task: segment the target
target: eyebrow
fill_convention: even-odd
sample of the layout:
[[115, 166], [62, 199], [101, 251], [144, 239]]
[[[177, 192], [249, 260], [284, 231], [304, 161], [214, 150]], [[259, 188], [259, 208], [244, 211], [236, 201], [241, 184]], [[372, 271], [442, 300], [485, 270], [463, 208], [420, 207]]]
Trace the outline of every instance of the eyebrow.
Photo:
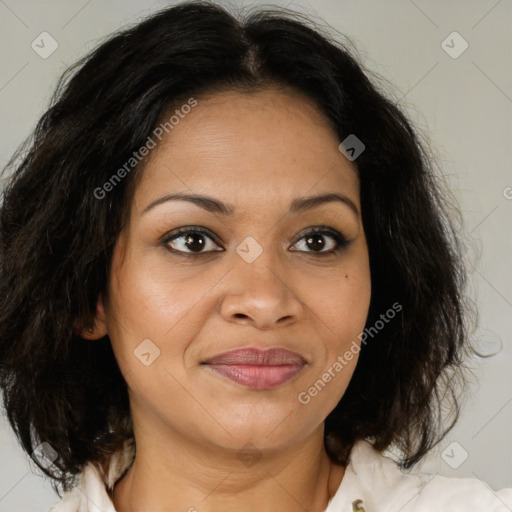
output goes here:
[[[224, 203], [212, 197], [203, 195], [194, 195], [179, 193], [174, 194], [169, 194], [155, 200], [145, 207], [141, 215], [146, 213], [155, 207], [166, 202], [178, 200], [190, 202], [207, 211], [210, 212], [227, 216], [232, 216], [236, 210], [233, 205]], [[339, 202], [349, 207], [354, 214], [359, 218], [359, 212], [357, 207], [351, 199], [344, 195], [336, 193], [327, 193], [325, 194], [294, 199], [291, 204], [289, 210], [291, 214], [298, 214], [318, 207], [331, 202]]]

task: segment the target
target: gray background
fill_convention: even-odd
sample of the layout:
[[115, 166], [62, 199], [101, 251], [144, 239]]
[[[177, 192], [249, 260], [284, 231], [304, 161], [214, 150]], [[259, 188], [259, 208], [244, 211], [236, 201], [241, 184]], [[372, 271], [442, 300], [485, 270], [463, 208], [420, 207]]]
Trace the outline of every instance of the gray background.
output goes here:
[[[444, 171], [462, 207], [467, 232], [475, 241], [467, 257], [472, 266], [471, 293], [477, 300], [480, 316], [477, 334], [482, 350], [499, 352], [494, 358], [471, 361], [479, 380], [475, 383], [458, 425], [421, 466], [424, 471], [459, 477], [479, 477], [495, 489], [512, 486], [512, 322], [512, 273], [510, 267], [512, 240], [510, 224], [512, 209], [512, 35], [512, 0], [456, 0], [448, 1], [404, 0], [373, 1], [367, 0], [316, 1], [291, 3], [275, 2], [325, 20], [333, 27], [352, 38], [365, 65], [379, 73], [396, 86], [389, 91], [436, 148]], [[107, 34], [173, 2], [132, 0], [86, 1], [45, 0], [0, 0], [0, 106], [1, 112], [0, 163], [3, 168], [11, 154], [30, 132], [47, 105], [57, 79], [65, 68], [93, 47]], [[4, 417], [0, 414], [0, 512], [36, 511], [47, 510], [57, 499], [48, 482], [41, 478], [19, 446]], [[44, 60], [31, 47], [31, 43], [45, 30], [58, 42], [58, 49]], [[456, 30], [470, 46], [456, 59], [443, 49], [442, 42]], [[463, 41], [452, 37], [446, 41], [453, 56], [462, 48]], [[223, 5], [246, 6], [260, 2], [232, 2]]]

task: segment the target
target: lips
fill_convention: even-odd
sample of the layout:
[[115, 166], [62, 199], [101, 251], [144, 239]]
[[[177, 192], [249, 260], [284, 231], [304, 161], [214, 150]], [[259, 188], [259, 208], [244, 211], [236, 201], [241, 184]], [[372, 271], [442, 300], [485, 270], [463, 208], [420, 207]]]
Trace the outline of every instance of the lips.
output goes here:
[[300, 372], [307, 362], [300, 354], [281, 348], [274, 348], [263, 350], [252, 348], [245, 348], [229, 351], [213, 357], [202, 363], [214, 372], [239, 384], [256, 389], [268, 389], [279, 385], [292, 379]]
[[206, 364], [216, 364], [235, 365], [237, 364], [275, 366], [280, 365], [303, 365], [306, 361], [300, 354], [281, 348], [274, 348], [263, 350], [252, 348], [244, 348], [226, 352], [205, 361]]

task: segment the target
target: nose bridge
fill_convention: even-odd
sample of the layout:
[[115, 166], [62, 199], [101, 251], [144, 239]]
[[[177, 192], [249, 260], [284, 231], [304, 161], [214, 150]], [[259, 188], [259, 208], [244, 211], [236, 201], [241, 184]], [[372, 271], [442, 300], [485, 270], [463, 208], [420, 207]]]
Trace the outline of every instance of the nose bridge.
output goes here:
[[283, 267], [280, 263], [282, 259], [279, 254], [281, 248], [272, 246], [273, 243], [270, 236], [267, 237], [265, 243], [258, 242], [253, 236], [247, 236], [236, 248], [237, 257], [235, 257], [235, 269], [241, 277], [245, 287], [250, 287], [254, 291], [258, 290], [258, 293], [264, 293], [277, 299], [277, 295], [282, 296], [286, 288]]
[[282, 248], [270, 247], [271, 242], [269, 237], [266, 244], [261, 244], [255, 238], [248, 236], [237, 246], [234, 261], [233, 278], [222, 305], [222, 314], [229, 320], [244, 318], [253, 321], [261, 328], [269, 327], [279, 320], [297, 317], [301, 314], [302, 306], [300, 301], [287, 279], [279, 252]]

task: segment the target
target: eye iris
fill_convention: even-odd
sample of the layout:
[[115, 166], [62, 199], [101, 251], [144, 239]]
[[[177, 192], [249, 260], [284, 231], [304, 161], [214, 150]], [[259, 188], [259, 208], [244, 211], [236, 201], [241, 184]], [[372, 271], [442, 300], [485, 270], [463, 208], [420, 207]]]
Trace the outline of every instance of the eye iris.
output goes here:
[[315, 234], [317, 235], [308, 236], [306, 239], [306, 244], [307, 244], [309, 248], [320, 251], [324, 248], [325, 244], [324, 240], [322, 235]]
[[[185, 244], [187, 248], [194, 252], [200, 252], [202, 248], [203, 248], [205, 244], [203, 235], [199, 234], [190, 234], [185, 237], [186, 239]], [[195, 245], [194, 243], [194, 239], [196, 243]]]

